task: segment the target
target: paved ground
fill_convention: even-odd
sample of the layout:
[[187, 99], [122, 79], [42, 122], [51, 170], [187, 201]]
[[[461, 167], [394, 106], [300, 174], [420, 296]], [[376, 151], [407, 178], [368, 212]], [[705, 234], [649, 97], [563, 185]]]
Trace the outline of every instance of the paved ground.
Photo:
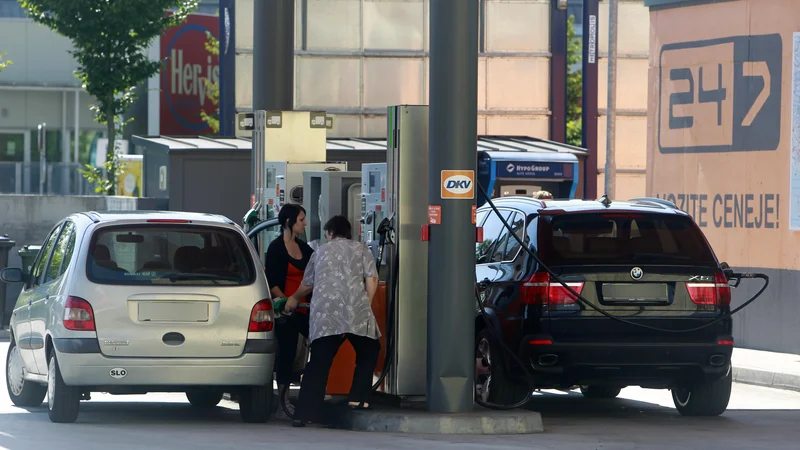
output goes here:
[[[609, 401], [590, 401], [575, 393], [547, 393], [536, 396], [530, 407], [543, 413], [545, 434], [504, 437], [442, 437], [398, 436], [307, 428], [293, 430], [286, 421], [273, 421], [266, 425], [247, 425], [240, 423], [236, 405], [226, 402], [210, 414], [198, 414], [192, 411], [183, 395], [171, 394], [119, 397], [95, 394], [92, 401], [83, 403], [78, 423], [68, 425], [50, 424], [45, 408], [20, 409], [12, 405], [4, 389], [0, 389], [0, 448], [18, 450], [51, 448], [66, 449], [209, 449], [242, 448], [309, 449], [317, 447], [325, 450], [362, 448], [385, 449], [452, 449], [467, 450], [488, 448], [507, 449], [681, 449], [797, 449], [800, 438], [800, 393], [746, 385], [736, 385], [729, 410], [722, 417], [702, 419], [682, 418], [674, 409], [668, 392], [630, 388], [623, 391], [620, 399]], [[0, 359], [4, 360], [7, 343], [0, 341]], [[0, 380], [5, 381], [4, 363], [0, 372]]]

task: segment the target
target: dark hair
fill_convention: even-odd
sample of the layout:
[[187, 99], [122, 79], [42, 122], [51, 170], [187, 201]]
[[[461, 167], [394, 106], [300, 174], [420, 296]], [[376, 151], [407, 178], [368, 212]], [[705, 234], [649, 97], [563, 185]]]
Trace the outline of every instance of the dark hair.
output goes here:
[[331, 232], [333, 238], [341, 238], [352, 239], [352, 235], [351, 231], [352, 229], [351, 225], [349, 221], [346, 217], [341, 215], [337, 215], [328, 220], [324, 227], [324, 231]]
[[297, 221], [297, 219], [301, 212], [307, 214], [305, 210], [302, 206], [295, 204], [285, 204], [280, 210], [278, 217], [278, 220], [282, 230], [291, 229], [293, 228]]

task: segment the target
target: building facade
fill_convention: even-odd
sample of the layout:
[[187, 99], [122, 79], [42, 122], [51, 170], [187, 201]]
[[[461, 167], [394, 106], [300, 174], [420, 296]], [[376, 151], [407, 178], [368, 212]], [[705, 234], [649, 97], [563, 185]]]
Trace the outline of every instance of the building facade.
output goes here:
[[[105, 133], [105, 126], [95, 122], [90, 106], [95, 100], [81, 88], [79, 80], [74, 76], [76, 62], [69, 52], [73, 48], [70, 41], [27, 17], [17, 0], [0, 0], [0, 52], [13, 63], [0, 73], [0, 193], [37, 193], [41, 192], [57, 194], [74, 194], [93, 193], [76, 169], [90, 161]], [[155, 101], [155, 114], [149, 114], [147, 107], [135, 114], [139, 132], [159, 133], [158, 99], [159, 91], [158, 77], [154, 77]], [[45, 167], [42, 171], [38, 140], [38, 127], [45, 123]], [[217, 14], [218, 0], [204, 0], [197, 13]], [[159, 42], [155, 42], [151, 54], [159, 59]], [[143, 106], [151, 95], [143, 95]], [[176, 102], [184, 100], [177, 97]]]

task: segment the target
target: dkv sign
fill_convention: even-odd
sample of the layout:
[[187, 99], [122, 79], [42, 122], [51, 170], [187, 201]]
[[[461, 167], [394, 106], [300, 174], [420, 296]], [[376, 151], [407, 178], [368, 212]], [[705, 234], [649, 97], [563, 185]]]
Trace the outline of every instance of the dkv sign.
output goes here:
[[441, 195], [442, 199], [475, 199], [474, 175], [474, 171], [456, 170], [443, 170], [441, 173]]
[[212, 115], [216, 109], [209, 98], [205, 79], [218, 83], [220, 71], [218, 57], [210, 54], [205, 48], [208, 32], [218, 39], [219, 22], [217, 16], [191, 14], [183, 24], [169, 29], [161, 36], [161, 60], [164, 64], [161, 74], [160, 117], [160, 133], [166, 135], [186, 135], [211, 133], [211, 129], [201, 118], [201, 111]]

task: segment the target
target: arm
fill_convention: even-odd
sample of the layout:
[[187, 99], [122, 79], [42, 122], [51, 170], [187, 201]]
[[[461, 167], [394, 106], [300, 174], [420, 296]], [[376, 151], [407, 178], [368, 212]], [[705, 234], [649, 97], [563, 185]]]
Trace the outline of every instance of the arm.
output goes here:
[[369, 249], [364, 245], [362, 248], [362, 262], [364, 269], [363, 275], [365, 279], [366, 288], [370, 304], [371, 304], [377, 291], [379, 282], [378, 274], [376, 266], [375, 258]]
[[287, 262], [282, 254], [278, 244], [282, 243], [276, 240], [269, 245], [266, 256], [265, 267], [265, 273], [270, 287], [270, 291], [274, 298], [285, 297], [282, 288], [284, 286], [286, 275], [286, 266]]
[[373, 302], [376, 293], [378, 288], [378, 277], [370, 277], [366, 279], [366, 287], [370, 304]]

